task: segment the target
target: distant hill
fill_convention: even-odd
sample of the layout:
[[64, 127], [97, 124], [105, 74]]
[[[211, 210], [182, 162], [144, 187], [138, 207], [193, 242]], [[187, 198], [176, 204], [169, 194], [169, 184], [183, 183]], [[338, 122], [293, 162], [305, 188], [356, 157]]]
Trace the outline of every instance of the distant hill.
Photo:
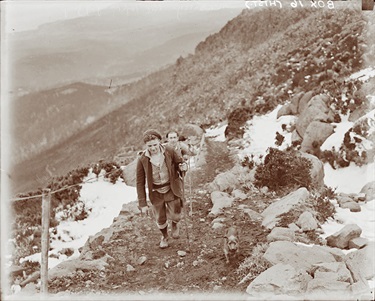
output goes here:
[[9, 50], [9, 61], [12, 71], [13, 80], [11, 89], [16, 93], [21, 92], [39, 91], [70, 83], [96, 80], [95, 84], [106, 85], [109, 78], [134, 74], [143, 76], [173, 62], [182, 54], [192, 53], [197, 43], [208, 35], [217, 31], [229, 20], [240, 13], [241, 9], [225, 9], [209, 11], [175, 10], [161, 10], [153, 13], [143, 5], [144, 9], [129, 11], [122, 11], [118, 9], [110, 9], [104, 10], [97, 14], [69, 20], [62, 20], [40, 26], [37, 30], [9, 34], [6, 46]]
[[[125, 146], [142, 147], [141, 133], [150, 126], [165, 131], [170, 127], [179, 128], [186, 123], [194, 123], [206, 127], [227, 118], [228, 114], [240, 106], [255, 107], [258, 114], [262, 114], [274, 108], [278, 103], [282, 103], [295, 93], [319, 89], [326, 79], [323, 76], [327, 69], [333, 67], [333, 60], [324, 50], [330, 48], [337, 62], [350, 59], [350, 63], [342, 64], [348, 67], [336, 69], [338, 78], [343, 78], [352, 72], [361, 68], [362, 30], [365, 24], [361, 14], [355, 10], [317, 10], [299, 9], [291, 10], [265, 9], [263, 10], [244, 10], [240, 15], [229, 22], [219, 32], [208, 37], [197, 46], [194, 54], [177, 60], [176, 63], [137, 82], [138, 95], [120, 107], [75, 134], [59, 145], [15, 166], [12, 173], [13, 191], [19, 192], [44, 186], [43, 178], [47, 175], [45, 170], [46, 164], [55, 175], [59, 175], [80, 165], [103, 159], [111, 159]], [[115, 98], [126, 94], [126, 86], [117, 89]], [[310, 80], [304, 80], [304, 75], [309, 75]], [[304, 69], [299, 69], [299, 63], [304, 65]], [[344, 56], [349, 52], [349, 58]]]

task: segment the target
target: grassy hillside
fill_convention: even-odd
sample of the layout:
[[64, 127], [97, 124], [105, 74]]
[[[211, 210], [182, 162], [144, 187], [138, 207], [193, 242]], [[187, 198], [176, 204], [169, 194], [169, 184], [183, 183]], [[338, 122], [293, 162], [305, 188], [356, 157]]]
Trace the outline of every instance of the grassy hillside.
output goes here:
[[[143, 93], [73, 136], [61, 144], [30, 160], [14, 167], [12, 177], [15, 191], [24, 191], [43, 184], [35, 179], [37, 174], [40, 179], [45, 175], [45, 164], [49, 165], [57, 175], [84, 164], [103, 158], [111, 159], [124, 146], [142, 147], [141, 134], [146, 128], [153, 127], [165, 131], [170, 127], [180, 127], [186, 123], [195, 123], [205, 127], [226, 118], [231, 111], [240, 106], [254, 107], [254, 112], [261, 114], [288, 100], [290, 96], [298, 92], [324, 88], [324, 83], [332, 79], [323, 77], [326, 70], [333, 67], [333, 61], [337, 61], [342, 68], [335, 69], [335, 76], [342, 78], [361, 67], [362, 63], [361, 43], [363, 43], [362, 30], [365, 23], [360, 12], [353, 10], [311, 10], [303, 9], [283, 10], [282, 15], [278, 9], [266, 9], [261, 11], [245, 10], [237, 17], [231, 21], [218, 33], [210, 36], [198, 45], [194, 55], [178, 59], [175, 65], [151, 75], [137, 83], [139, 88]], [[328, 48], [335, 56], [334, 60], [325, 52]], [[119, 87], [117, 94], [118, 98], [126, 90]], [[312, 76], [308, 81], [302, 80], [306, 74]]]

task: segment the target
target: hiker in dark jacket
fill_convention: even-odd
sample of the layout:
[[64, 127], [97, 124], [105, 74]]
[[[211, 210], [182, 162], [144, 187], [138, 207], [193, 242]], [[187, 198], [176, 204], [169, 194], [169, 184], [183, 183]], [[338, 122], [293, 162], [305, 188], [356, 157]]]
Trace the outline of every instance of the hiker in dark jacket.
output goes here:
[[148, 194], [151, 205], [158, 227], [162, 233], [160, 248], [168, 248], [168, 220], [172, 221], [172, 238], [179, 238], [179, 232], [178, 223], [181, 219], [182, 193], [182, 182], [180, 178], [180, 173], [187, 170], [187, 165], [179, 154], [172, 148], [167, 145], [165, 147], [160, 143], [162, 138], [159, 132], [151, 129], [146, 131], [142, 136], [147, 148], [138, 159], [136, 173], [136, 183], [139, 206], [143, 214], [148, 214], [148, 207], [146, 199], [146, 183], [147, 181]]

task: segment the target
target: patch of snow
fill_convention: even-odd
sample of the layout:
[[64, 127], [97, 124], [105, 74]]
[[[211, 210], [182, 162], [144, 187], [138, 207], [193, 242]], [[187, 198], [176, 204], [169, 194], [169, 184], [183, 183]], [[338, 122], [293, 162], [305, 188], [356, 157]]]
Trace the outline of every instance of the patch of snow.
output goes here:
[[[261, 116], [254, 116], [252, 120], [248, 121], [245, 130], [243, 138], [244, 140], [244, 149], [239, 152], [240, 157], [245, 157], [246, 155], [263, 156], [266, 154], [269, 147], [276, 147], [280, 149], [284, 149], [291, 144], [292, 133], [284, 131], [283, 132], [282, 125], [286, 123], [287, 127], [294, 124], [297, 117], [292, 115], [280, 116], [277, 120], [277, 114], [282, 105], [278, 105], [272, 112]], [[276, 132], [278, 132], [285, 137], [281, 146], [276, 146], [275, 142]]]
[[335, 127], [334, 133], [326, 139], [326, 141], [322, 144], [321, 149], [322, 151], [327, 150], [332, 150], [332, 147], [335, 147], [335, 150], [338, 151], [343, 141], [345, 133], [352, 127], [354, 123], [349, 121], [348, 122], [349, 115], [345, 115], [347, 116], [341, 116], [341, 122], [339, 123], [332, 123]]
[[325, 174], [324, 183], [328, 186], [333, 188], [337, 188], [337, 192], [350, 193], [359, 193], [363, 186], [367, 183], [375, 180], [375, 163], [373, 162], [369, 164], [361, 166], [357, 166], [352, 161], [348, 167], [338, 169], [334, 169], [327, 163], [324, 164], [324, 170]]
[[350, 79], [355, 80], [353, 79], [358, 79], [362, 81], [366, 81], [372, 77], [374, 77], [375, 75], [375, 68], [373, 67], [369, 67], [365, 69], [364, 69], [352, 74], [349, 78]]
[[[52, 240], [50, 246], [52, 250], [49, 254], [56, 254], [64, 248], [70, 248], [74, 249], [74, 254], [69, 259], [77, 258], [79, 255], [78, 249], [83, 246], [89, 237], [99, 232], [104, 228], [108, 227], [113, 223], [113, 219], [118, 216], [122, 208], [123, 204], [131, 202], [136, 200], [136, 189], [126, 185], [121, 179], [114, 184], [103, 178], [103, 174], [100, 174], [98, 180], [95, 175], [91, 173], [84, 179], [80, 193], [79, 200], [83, 202], [87, 208], [91, 208], [91, 211], [86, 219], [78, 221], [62, 221], [56, 228], [58, 234], [51, 236]], [[49, 258], [48, 263], [50, 269], [68, 258], [64, 255], [60, 255], [59, 258]], [[27, 260], [35, 262], [40, 262], [41, 258], [41, 254], [37, 253], [21, 259], [23, 261]], [[59, 235], [62, 239], [56, 239]]]

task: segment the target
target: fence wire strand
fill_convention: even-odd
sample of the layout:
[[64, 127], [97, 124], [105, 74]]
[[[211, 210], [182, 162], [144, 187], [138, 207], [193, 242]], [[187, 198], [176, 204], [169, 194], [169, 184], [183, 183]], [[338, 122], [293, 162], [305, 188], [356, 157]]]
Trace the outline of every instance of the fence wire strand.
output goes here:
[[[81, 185], [89, 182], [98, 178], [99, 175], [95, 176], [97, 177], [90, 178], [80, 183], [74, 184], [60, 188], [56, 190], [50, 192], [51, 195], [61, 191], [63, 191], [73, 187]], [[31, 199], [38, 198], [43, 196], [43, 194], [41, 194], [39, 195], [30, 196], [26, 197], [14, 198], [10, 199], [10, 201], [17, 201]], [[115, 169], [110, 172], [106, 172], [105, 175], [106, 176], [111, 174], [116, 171], [117, 173], [118, 169]]]

